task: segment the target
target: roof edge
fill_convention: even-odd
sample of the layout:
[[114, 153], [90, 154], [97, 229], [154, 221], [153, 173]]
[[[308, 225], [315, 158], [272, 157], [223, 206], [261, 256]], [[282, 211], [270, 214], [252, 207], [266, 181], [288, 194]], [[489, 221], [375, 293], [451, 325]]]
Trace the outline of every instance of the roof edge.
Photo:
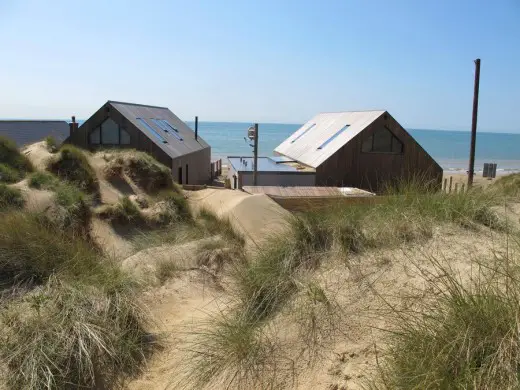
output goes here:
[[167, 107], [157, 106], [141, 104], [128, 102], [124, 102], [111, 100], [109, 100], [108, 99], [107, 104], [116, 104], [131, 105], [136, 106], [153, 108], [164, 109], [170, 109]]
[[22, 120], [24, 119], [12, 120], [4, 120], [0, 119], [0, 123], [11, 122], [19, 123], [24, 122], [36, 122], [55, 123], [70, 123], [66, 120], [44, 120], [34, 119], [30, 119]]

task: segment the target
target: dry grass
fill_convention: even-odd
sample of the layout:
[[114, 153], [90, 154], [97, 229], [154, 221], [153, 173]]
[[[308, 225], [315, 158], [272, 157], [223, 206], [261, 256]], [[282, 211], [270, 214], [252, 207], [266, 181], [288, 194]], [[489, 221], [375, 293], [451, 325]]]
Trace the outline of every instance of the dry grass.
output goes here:
[[105, 158], [108, 162], [104, 172], [107, 177], [121, 176], [124, 172], [141, 188], [148, 193], [156, 193], [162, 190], [170, 189], [180, 193], [180, 188], [173, 182], [170, 169], [156, 160], [151, 156], [144, 152], [133, 150], [124, 150], [120, 151], [114, 150], [110, 150], [105, 154]]
[[10, 187], [4, 184], [0, 183], [0, 211], [12, 208], [18, 209], [24, 207], [25, 201], [20, 190], [15, 188]]
[[88, 159], [82, 150], [72, 145], [64, 145], [56, 156], [49, 162], [48, 169], [50, 171], [63, 180], [75, 185], [83, 191], [89, 193], [95, 194], [99, 193], [99, 185], [96, 174], [89, 162]]
[[[0, 267], [2, 271], [0, 286], [6, 299], [0, 302], [0, 326], [2, 330], [0, 346], [0, 357], [7, 365], [5, 380], [9, 387], [15, 389], [94, 388], [114, 388], [119, 386], [123, 378], [139, 371], [144, 358], [151, 348], [150, 339], [146, 332], [147, 316], [136, 303], [134, 295], [137, 286], [115, 263], [105, 258], [86, 241], [63, 230], [58, 229], [43, 216], [11, 211], [0, 215]], [[9, 296], [8, 291], [17, 291], [16, 295]]]
[[34, 169], [27, 157], [20, 152], [13, 141], [3, 136], [0, 136], [0, 182], [16, 182], [24, 178], [26, 174]]
[[392, 308], [393, 329], [387, 340], [388, 346], [384, 353], [377, 379], [370, 384], [370, 388], [401, 389], [438, 388], [515, 389], [520, 387], [520, 368], [518, 364], [520, 357], [519, 331], [520, 327], [520, 272], [518, 253], [520, 246], [516, 242], [505, 253], [497, 254], [491, 259], [473, 259], [474, 271], [465, 281], [444, 261], [433, 257], [429, 258], [430, 271], [422, 269], [428, 294], [417, 299], [415, 305], [406, 310]]
[[[471, 229], [477, 229], [481, 226], [502, 230], [502, 224], [490, 208], [495, 202], [489, 194], [479, 192], [451, 195], [425, 191], [425, 187], [410, 186], [394, 188], [384, 203], [373, 206], [351, 206], [295, 216], [288, 221], [291, 228], [288, 233], [271, 238], [248, 260], [235, 264], [232, 274], [234, 288], [231, 292], [234, 302], [226, 313], [205, 328], [196, 339], [200, 346], [189, 363], [188, 378], [197, 385], [223, 380], [225, 384], [235, 388], [269, 388], [284, 382], [287, 378], [286, 363], [291, 360], [276, 338], [266, 337], [272, 323], [284, 318], [299, 336], [295, 350], [299, 351], [296, 365], [306, 362], [309, 367], [317, 361], [328, 345], [341, 334], [345, 320], [343, 313], [332, 295], [312, 280], [312, 273], [330, 257], [346, 256], [375, 248], [397, 247], [418, 240], [428, 240], [432, 235], [434, 226], [445, 223], [452, 223]], [[215, 224], [212, 216], [204, 216], [204, 209], [202, 219]]]
[[134, 224], [145, 224], [145, 219], [143, 215], [137, 205], [132, 202], [128, 196], [120, 198], [119, 202], [115, 204], [102, 206], [97, 212], [97, 215], [102, 218], [110, 220], [111, 222], [123, 224], [133, 223]]

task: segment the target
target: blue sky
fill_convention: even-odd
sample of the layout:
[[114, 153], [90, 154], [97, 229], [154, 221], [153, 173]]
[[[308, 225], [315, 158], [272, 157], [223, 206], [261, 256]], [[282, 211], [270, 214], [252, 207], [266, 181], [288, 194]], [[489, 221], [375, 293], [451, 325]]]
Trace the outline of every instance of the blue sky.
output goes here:
[[479, 130], [520, 132], [517, 116], [520, 106], [520, 0], [479, 1], [473, 0], [402, 1], [398, 0], [316, 1], [269, 0], [255, 1], [155, 1], [113, 0], [109, 1], [31, 0], [0, 0], [0, 47], [2, 51], [0, 66], [0, 118], [66, 118], [73, 114], [84, 119], [109, 99], [167, 106], [184, 120], [191, 120], [196, 114], [203, 120], [302, 123], [318, 112], [364, 109], [387, 109], [406, 127], [464, 130], [470, 129], [475, 58], [482, 58]]

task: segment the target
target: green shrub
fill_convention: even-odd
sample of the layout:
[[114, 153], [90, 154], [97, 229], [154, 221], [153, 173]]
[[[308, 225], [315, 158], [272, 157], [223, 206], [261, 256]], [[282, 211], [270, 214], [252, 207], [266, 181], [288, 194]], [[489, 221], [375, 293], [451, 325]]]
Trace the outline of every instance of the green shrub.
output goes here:
[[99, 184], [94, 170], [90, 165], [87, 158], [82, 150], [71, 145], [66, 145], [61, 148], [59, 153], [50, 163], [48, 169], [60, 178], [74, 184], [87, 193], [97, 193], [99, 190]]
[[49, 152], [54, 153], [58, 150], [58, 147], [56, 139], [52, 136], [47, 136], [45, 139], [46, 146]]
[[12, 208], [21, 208], [25, 205], [25, 201], [20, 190], [19, 189], [10, 187], [4, 184], [0, 183], [0, 210]]
[[28, 294], [24, 298], [10, 301], [3, 311], [0, 356], [8, 368], [4, 376], [8, 385], [14, 389], [23, 389], [114, 388], [120, 387], [121, 379], [128, 375], [133, 376], [139, 371], [146, 356], [151, 350], [152, 345], [145, 329], [146, 317], [131, 295], [124, 291], [108, 292], [101, 287], [52, 279], [44, 287]]
[[20, 152], [13, 141], [3, 136], [0, 136], [0, 181], [11, 182], [21, 180], [27, 172], [33, 171], [33, 167], [27, 157]]
[[29, 177], [28, 185], [32, 188], [41, 189], [51, 190], [55, 189], [58, 184], [58, 179], [53, 175], [47, 172], [33, 172]]
[[21, 180], [23, 176], [20, 171], [17, 170], [13, 168], [6, 164], [0, 164], [0, 182], [9, 183], [15, 183]]

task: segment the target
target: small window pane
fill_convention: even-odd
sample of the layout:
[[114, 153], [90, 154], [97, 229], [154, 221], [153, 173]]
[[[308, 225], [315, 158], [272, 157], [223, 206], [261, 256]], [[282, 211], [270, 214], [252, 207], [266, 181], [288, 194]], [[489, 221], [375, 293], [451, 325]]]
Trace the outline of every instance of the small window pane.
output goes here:
[[101, 126], [102, 136], [102, 143], [105, 145], [112, 145], [119, 144], [119, 125], [110, 118], [103, 122]]
[[373, 151], [376, 152], [391, 152], [392, 148], [391, 144], [393, 136], [391, 132], [384, 128], [376, 130], [374, 134]]
[[370, 136], [364, 140], [362, 146], [362, 152], [371, 152], [372, 150], [372, 142], [373, 138], [374, 137]]
[[121, 140], [121, 144], [124, 145], [129, 145], [131, 142], [129, 133], [124, 129], [122, 127], [120, 130], [121, 134], [120, 138]]
[[392, 140], [392, 153], [402, 153], [403, 151], [403, 144], [394, 136]]
[[100, 129], [101, 128], [97, 127], [90, 133], [90, 144], [99, 145], [100, 143]]

